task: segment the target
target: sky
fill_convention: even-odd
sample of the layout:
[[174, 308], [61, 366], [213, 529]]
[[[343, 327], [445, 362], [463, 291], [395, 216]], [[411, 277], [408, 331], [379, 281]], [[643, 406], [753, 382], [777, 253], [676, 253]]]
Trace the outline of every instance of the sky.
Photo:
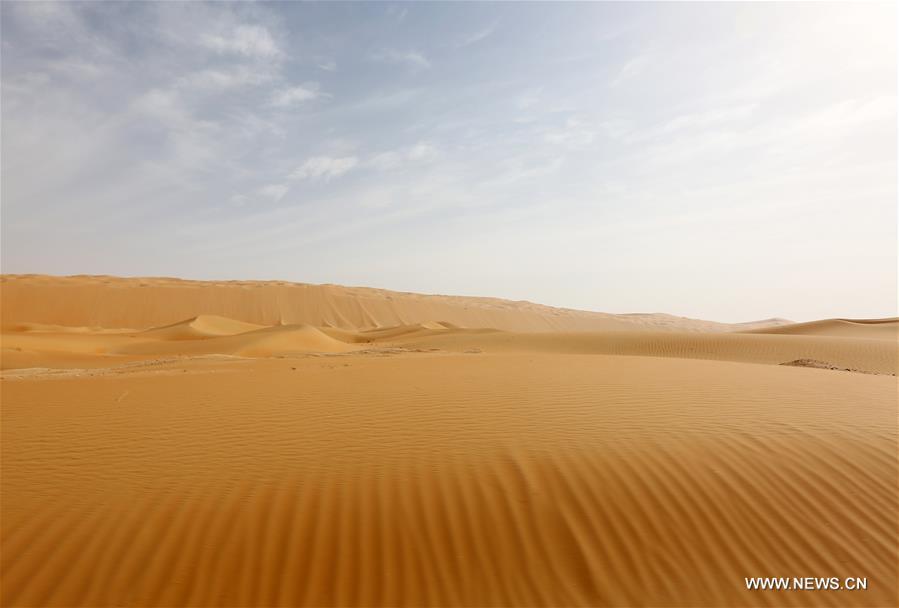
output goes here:
[[605, 312], [662, 312], [727, 322], [780, 317], [795, 319], [897, 316], [897, 10], [894, 4], [413, 3], [61, 3], [4, 1], [0, 6], [2, 34], [0, 116], [3, 273], [100, 274], [217, 279], [271, 279], [379, 287], [414, 292], [490, 296]]

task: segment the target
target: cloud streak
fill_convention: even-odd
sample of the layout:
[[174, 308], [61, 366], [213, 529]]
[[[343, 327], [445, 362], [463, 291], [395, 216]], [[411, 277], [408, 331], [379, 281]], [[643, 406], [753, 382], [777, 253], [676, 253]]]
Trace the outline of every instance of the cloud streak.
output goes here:
[[281, 52], [268, 29], [260, 25], [238, 25], [225, 35], [213, 34], [207, 34], [201, 37], [200, 41], [202, 45], [219, 53], [241, 55], [246, 57], [263, 58], [274, 58], [280, 56]]
[[276, 202], [280, 201], [285, 196], [289, 190], [289, 187], [285, 184], [271, 184], [260, 188], [259, 193], [262, 196]]
[[419, 51], [411, 50], [382, 49], [371, 53], [370, 57], [374, 61], [402, 65], [414, 70], [422, 70], [432, 68], [431, 63], [425, 55]]
[[293, 180], [323, 179], [328, 180], [341, 176], [353, 169], [358, 165], [358, 159], [352, 156], [337, 158], [325, 156], [316, 156], [308, 159], [299, 167], [289, 174], [289, 178]]
[[324, 96], [320, 91], [319, 85], [313, 82], [277, 90], [273, 95], [271, 101], [271, 105], [281, 108], [293, 106], [320, 98]]
[[496, 29], [498, 24], [494, 23], [461, 38], [456, 44], [457, 48], [462, 48], [467, 47], [482, 41], [492, 35]]

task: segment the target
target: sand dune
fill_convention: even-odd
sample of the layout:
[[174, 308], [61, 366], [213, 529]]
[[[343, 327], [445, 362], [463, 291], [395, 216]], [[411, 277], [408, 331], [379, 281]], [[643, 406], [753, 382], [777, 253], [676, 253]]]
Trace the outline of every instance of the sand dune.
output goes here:
[[158, 356], [192, 357], [215, 354], [254, 357], [269, 357], [312, 352], [345, 352], [354, 348], [349, 342], [333, 338], [317, 328], [304, 325], [287, 325], [264, 327], [215, 316], [200, 316], [170, 325], [139, 332], [61, 332], [54, 329], [42, 332], [34, 330], [4, 332], [2, 369], [33, 367], [38, 363], [45, 367], [105, 366]]
[[871, 582], [868, 592], [816, 592], [813, 605], [889, 605], [896, 598], [895, 379], [879, 376], [712, 361], [535, 353], [529, 357], [502, 355], [418, 355], [203, 362], [111, 377], [3, 380], [3, 604], [11, 606], [208, 606], [433, 606], [810, 605], [809, 593], [745, 591], [745, 576], [864, 576]]
[[146, 330], [142, 333], [147, 336], [159, 339], [182, 340], [203, 339], [215, 336], [226, 336], [244, 333], [265, 328], [261, 325], [248, 323], [213, 315], [201, 315], [169, 325]]
[[832, 319], [749, 330], [755, 333], [843, 337], [869, 339], [878, 339], [896, 341], [899, 337], [899, 319], [893, 318], [889, 319], [872, 319], [868, 320], [850, 319]]
[[317, 352], [342, 352], [350, 350], [350, 346], [327, 335], [317, 328], [304, 325], [286, 325], [258, 329], [232, 335], [211, 336], [204, 339], [196, 339], [187, 344], [179, 343], [181, 339], [138, 342], [118, 347], [110, 352], [114, 354], [133, 355], [176, 355], [191, 356], [213, 354], [235, 355], [253, 357], [269, 357], [294, 353]]
[[827, 336], [742, 334], [734, 333], [614, 332], [521, 333], [513, 332], [456, 330], [440, 332], [417, 331], [393, 336], [392, 343], [421, 348], [432, 348], [457, 352], [476, 349], [488, 353], [526, 353], [537, 352], [565, 354], [599, 354], [721, 360], [768, 364], [778, 364], [802, 358], [817, 359], [841, 366], [875, 373], [896, 374], [899, 367], [899, 341], [863, 338], [832, 338]]
[[[123, 278], [100, 276], [57, 277], [37, 275], [5, 275], [0, 278], [0, 307], [3, 328], [26, 322], [74, 326], [145, 329], [177, 323], [197, 315], [214, 315], [259, 325], [298, 324], [356, 330], [438, 322], [469, 328], [488, 327], [513, 331], [580, 331], [624, 330], [727, 331], [751, 328], [760, 324], [725, 324], [660, 314], [620, 315], [556, 308], [532, 303], [491, 298], [426, 295], [367, 288], [301, 284], [276, 281], [189, 281], [165, 278]], [[766, 326], [783, 321], [769, 320], [759, 325]]]
[[[4, 281], [0, 387], [1, 605], [18, 606], [888, 606], [897, 598], [896, 375], [899, 350], [894, 321], [831, 320], [754, 332], [688, 320], [652, 329], [676, 317], [629, 315], [630, 319], [485, 299], [447, 299], [340, 288], [287, 285], [201, 284], [163, 280], [143, 288], [133, 280], [15, 278]], [[867, 577], [867, 591], [747, 591], [744, 578], [762, 576]], [[74, 312], [41, 298], [72, 294]], [[289, 320], [310, 317], [343, 321], [316, 325]], [[466, 325], [483, 319], [498, 320], [500, 327]], [[88, 296], [111, 300], [91, 309]], [[197, 301], [205, 306], [171, 320]], [[297, 304], [305, 288], [313, 303]], [[172, 310], [156, 311], [165, 296]], [[130, 328], [98, 327], [99, 321]]]
[[99, 364], [114, 365], [119, 357], [123, 361], [154, 356], [174, 356], [187, 357], [217, 354], [256, 357], [288, 356], [292, 354], [345, 352], [362, 348], [397, 348], [458, 353], [471, 352], [519, 354], [544, 353], [594, 355], [598, 354], [717, 360], [776, 365], [798, 360], [815, 360], [840, 369], [895, 375], [899, 369], [899, 341], [876, 338], [855, 338], [797, 334], [665, 332], [510, 332], [487, 328], [463, 329], [445, 323], [431, 322], [360, 331], [293, 325], [263, 327], [219, 317], [204, 316], [140, 332], [42, 331], [35, 330], [4, 332], [2, 369], [30, 367], [43, 356], [43, 364], [52, 367], [57, 359], [79, 363], [91, 355], [103, 359]]

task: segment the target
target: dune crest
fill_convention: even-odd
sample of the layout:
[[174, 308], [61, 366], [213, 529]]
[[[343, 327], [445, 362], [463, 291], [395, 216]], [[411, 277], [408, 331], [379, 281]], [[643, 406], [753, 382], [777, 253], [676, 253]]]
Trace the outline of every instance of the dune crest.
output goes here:
[[[173, 324], [196, 315], [213, 315], [258, 325], [300, 324], [351, 330], [375, 329], [424, 323], [473, 328], [487, 327], [512, 331], [607, 331], [611, 330], [730, 331], [755, 327], [759, 324], [726, 324], [660, 314], [619, 315], [558, 308], [528, 302], [482, 297], [427, 295], [368, 288], [302, 284], [279, 281], [193, 281], [165, 278], [123, 278], [103, 276], [60, 277], [37, 275], [3, 275], [0, 279], [0, 308], [3, 328], [22, 323], [33, 322], [66, 326], [91, 326], [146, 329]], [[773, 319], [761, 325], [779, 322]]]
[[832, 319], [747, 330], [752, 333], [821, 336], [888, 340], [895, 341], [899, 338], [899, 318], [887, 318], [885, 319]]
[[[282, 325], [270, 327], [261, 327], [231, 334], [209, 334], [201, 336], [188, 332], [185, 338], [184, 328], [189, 327], [194, 331], [199, 331], [189, 325], [179, 324], [166, 329], [162, 339], [137, 342], [116, 347], [107, 352], [122, 355], [166, 355], [197, 356], [214, 354], [253, 357], [266, 357], [313, 352], [344, 352], [351, 349], [349, 345], [326, 334], [317, 328], [306, 325]], [[230, 320], [217, 318], [212, 327], [219, 330], [244, 328], [250, 324], [240, 323], [222, 323]], [[172, 328], [177, 331], [169, 332]], [[155, 333], [156, 338], [161, 334]]]
[[202, 339], [217, 336], [233, 335], [265, 328], [261, 325], [253, 324], [215, 315], [199, 315], [189, 319], [165, 326], [153, 328], [143, 331], [141, 334], [159, 339], [181, 340]]

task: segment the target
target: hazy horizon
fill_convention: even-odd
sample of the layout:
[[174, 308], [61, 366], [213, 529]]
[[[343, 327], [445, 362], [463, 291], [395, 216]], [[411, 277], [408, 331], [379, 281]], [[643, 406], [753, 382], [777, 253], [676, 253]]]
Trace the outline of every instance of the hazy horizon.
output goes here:
[[412, 292], [496, 297], [601, 312], [658, 312], [733, 323], [765, 318], [892, 317], [897, 315], [897, 106], [896, 7], [891, 4], [364, 4], [3, 3], [2, 9], [2, 269], [3, 273], [99, 274], [221, 280], [279, 280], [364, 286]]

